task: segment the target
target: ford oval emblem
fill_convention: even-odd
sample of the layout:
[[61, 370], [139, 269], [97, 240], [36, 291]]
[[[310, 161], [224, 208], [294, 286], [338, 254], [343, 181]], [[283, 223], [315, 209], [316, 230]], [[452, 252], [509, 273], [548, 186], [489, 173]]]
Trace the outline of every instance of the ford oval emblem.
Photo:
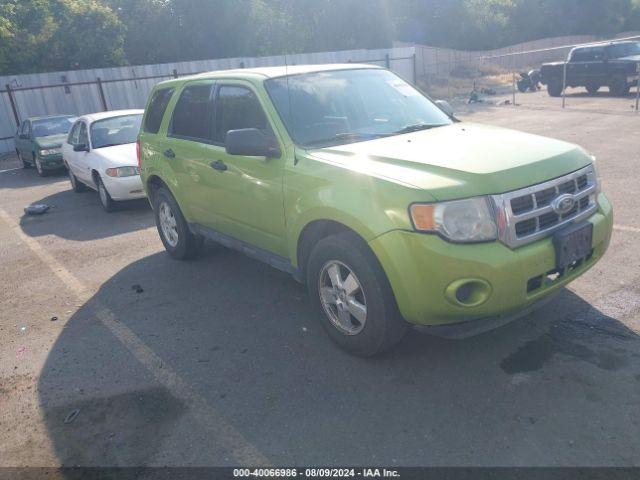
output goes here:
[[569, 194], [563, 194], [554, 199], [551, 203], [552, 210], [559, 215], [564, 215], [571, 211], [575, 205], [576, 201], [573, 195]]

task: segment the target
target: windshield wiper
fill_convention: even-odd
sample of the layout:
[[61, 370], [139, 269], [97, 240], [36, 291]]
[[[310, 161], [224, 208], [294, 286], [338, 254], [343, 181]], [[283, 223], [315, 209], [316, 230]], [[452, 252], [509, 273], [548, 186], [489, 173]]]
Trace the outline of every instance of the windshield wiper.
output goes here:
[[434, 124], [416, 123], [418, 124], [408, 125], [398, 130], [393, 132], [393, 134], [401, 134], [408, 133], [440, 127], [446, 124]]
[[342, 133], [335, 134], [334, 137], [315, 140], [305, 143], [305, 146], [310, 147], [318, 146], [320, 145], [325, 146], [329, 146], [334, 145], [336, 141], [345, 140], [357, 141], [360, 140], [370, 140], [387, 136], [390, 134], [378, 133], [369, 133], [347, 132], [340, 132]]

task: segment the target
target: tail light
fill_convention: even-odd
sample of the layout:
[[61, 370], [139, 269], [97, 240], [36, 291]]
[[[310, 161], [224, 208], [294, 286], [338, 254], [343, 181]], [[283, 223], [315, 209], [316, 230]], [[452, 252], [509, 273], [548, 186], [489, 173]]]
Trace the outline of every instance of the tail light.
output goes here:
[[138, 168], [141, 168], [141, 164], [140, 145], [140, 141], [139, 136], [136, 141], [136, 152]]

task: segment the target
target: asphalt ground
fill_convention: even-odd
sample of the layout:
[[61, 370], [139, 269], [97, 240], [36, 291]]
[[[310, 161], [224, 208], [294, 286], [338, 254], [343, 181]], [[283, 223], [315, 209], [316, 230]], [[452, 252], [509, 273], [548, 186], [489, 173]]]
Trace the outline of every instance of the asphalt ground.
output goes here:
[[[543, 92], [528, 94], [520, 107], [484, 104], [459, 106], [462, 119], [514, 128], [579, 143], [597, 156], [603, 187], [615, 207], [615, 231], [607, 256], [543, 309], [495, 331], [462, 341], [445, 340], [411, 332], [394, 351], [373, 359], [354, 358], [334, 347], [311, 311], [304, 288], [287, 275], [232, 251], [209, 243], [199, 260], [177, 263], [164, 252], [146, 201], [128, 203], [112, 214], [103, 213], [96, 192], [73, 193], [64, 174], [39, 179], [34, 170], [22, 170], [14, 157], [0, 160], [0, 466], [258, 465], [539, 466], [640, 466], [640, 224], [640, 118], [626, 111], [614, 114], [616, 99], [592, 98], [595, 107], [559, 110]], [[25, 216], [22, 209], [30, 203], [46, 203], [54, 206], [45, 216]]]

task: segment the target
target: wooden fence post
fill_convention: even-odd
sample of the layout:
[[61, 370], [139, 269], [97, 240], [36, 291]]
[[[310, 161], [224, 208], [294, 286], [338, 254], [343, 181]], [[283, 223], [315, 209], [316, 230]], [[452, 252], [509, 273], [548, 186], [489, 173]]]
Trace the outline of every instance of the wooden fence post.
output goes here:
[[10, 84], [6, 84], [6, 88], [10, 103], [16, 124], [16, 128], [18, 128], [20, 124], [20, 119], [19, 115], [13, 94], [13, 93], [11, 89]]
[[97, 84], [102, 105], [102, 107], [104, 111], [108, 111], [108, 107], [102, 84], [100, 77], [97, 77]]

